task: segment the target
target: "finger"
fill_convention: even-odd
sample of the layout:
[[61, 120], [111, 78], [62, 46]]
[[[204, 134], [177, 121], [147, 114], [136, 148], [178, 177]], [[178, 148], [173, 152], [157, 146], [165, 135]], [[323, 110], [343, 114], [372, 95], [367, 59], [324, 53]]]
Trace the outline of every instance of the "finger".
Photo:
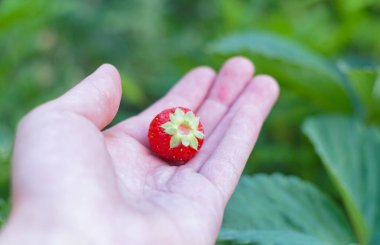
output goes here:
[[147, 144], [147, 131], [150, 123], [154, 116], [161, 112], [162, 110], [173, 107], [181, 106], [196, 110], [203, 101], [207, 94], [215, 78], [215, 73], [211, 68], [205, 67], [201, 67], [194, 69], [187, 74], [161, 99], [137, 116], [120, 123], [109, 130], [115, 131], [115, 130], [123, 132], [135, 138], [143, 144]]
[[56, 100], [49, 104], [52, 108], [52, 109], [70, 111], [79, 115], [83, 116], [93, 123], [99, 128], [101, 129], [111, 122], [118, 110], [121, 98], [121, 82], [119, 74], [116, 68], [109, 64], [105, 64], [100, 67], [92, 74], [85, 79], [72, 89]]
[[[268, 76], [264, 75], [260, 75], [253, 78], [236, 101], [234, 103], [229, 110], [224, 116], [212, 134], [205, 142], [201, 150], [196, 156], [191, 163], [187, 164], [187, 167], [190, 167], [197, 171], [209, 157], [218, 145], [220, 141], [223, 137], [230, 124], [236, 113], [240, 108], [246, 105], [261, 105], [257, 107], [260, 111], [263, 108], [270, 108], [273, 103], [273, 97], [277, 97], [278, 93], [278, 89], [274, 79]], [[263, 115], [267, 115], [268, 111], [262, 111]]]
[[116, 69], [109, 65], [104, 65], [64, 95], [57, 99], [39, 107], [27, 115], [20, 123], [18, 127], [13, 158], [13, 203], [28, 203], [21, 200], [29, 199], [43, 199], [54, 196], [56, 200], [80, 198], [81, 190], [86, 189], [87, 196], [98, 195], [102, 189], [99, 185], [111, 179], [113, 174], [110, 166], [106, 164], [110, 157], [105, 149], [103, 136], [99, 129], [103, 127], [112, 120], [113, 116], [116, 112], [121, 95], [120, 80]]
[[230, 105], [232, 104], [242, 91], [247, 84], [252, 78], [254, 70], [253, 64], [247, 59], [243, 57], [235, 57], [228, 60], [223, 66], [217, 77], [215, 84], [211, 90], [209, 95], [198, 111], [198, 114], [201, 119], [206, 135], [210, 135], [217, 124], [228, 110]]
[[273, 79], [267, 76], [258, 76], [252, 85], [252, 89], [257, 88], [255, 93], [260, 99], [259, 95], [266, 95], [265, 101], [259, 101], [255, 104], [249, 103], [248, 104], [238, 103], [242, 106], [236, 106], [216, 130], [216, 131], [209, 143], [212, 149], [212, 144], [217, 145], [214, 151], [206, 162], [200, 168], [199, 172], [205, 176], [219, 188], [226, 202], [227, 202], [235, 187], [256, 141], [263, 123], [266, 117], [274, 103], [278, 95], [278, 86]]

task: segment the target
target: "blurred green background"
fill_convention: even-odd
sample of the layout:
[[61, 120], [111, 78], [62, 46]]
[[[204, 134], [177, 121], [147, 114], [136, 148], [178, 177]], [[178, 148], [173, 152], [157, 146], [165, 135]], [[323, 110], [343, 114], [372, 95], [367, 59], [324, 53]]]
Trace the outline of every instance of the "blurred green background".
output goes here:
[[357, 117], [368, 123], [380, 123], [380, 82], [377, 78], [380, 53], [380, 37], [376, 30], [380, 30], [380, 2], [375, 0], [306, 0], [302, 1], [256, 0], [141, 0], [119, 1], [115, 0], [53, 1], [42, 1], [0, 0], [0, 218], [0, 225], [8, 208], [10, 181], [10, 157], [15, 128], [19, 119], [34, 107], [61, 94], [105, 62], [114, 64], [119, 70], [123, 79], [123, 97], [121, 106], [115, 121], [119, 121], [137, 113], [160, 97], [188, 70], [198, 65], [210, 65], [217, 70], [225, 59], [234, 55], [246, 55], [255, 62], [257, 72], [272, 74], [281, 84], [281, 95], [263, 130], [262, 134], [245, 170], [246, 174], [279, 172], [296, 175], [313, 182], [334, 198], [337, 196], [313, 148], [299, 127], [307, 116], [321, 114], [339, 114]]

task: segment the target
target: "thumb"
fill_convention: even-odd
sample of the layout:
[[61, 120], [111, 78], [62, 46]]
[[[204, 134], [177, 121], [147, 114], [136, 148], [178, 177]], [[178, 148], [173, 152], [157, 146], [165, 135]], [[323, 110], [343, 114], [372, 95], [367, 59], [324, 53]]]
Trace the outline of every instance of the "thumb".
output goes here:
[[39, 107], [23, 118], [18, 127], [14, 149], [12, 166], [13, 200], [14, 204], [26, 199], [39, 199], [53, 195], [68, 199], [73, 198], [73, 193], [78, 193], [79, 198], [83, 189], [87, 190], [88, 195], [97, 195], [102, 190], [109, 189], [112, 184], [113, 173], [108, 162], [110, 157], [105, 147], [103, 136], [100, 130], [110, 123], [118, 110], [121, 97], [121, 84], [119, 75], [116, 69], [110, 65], [103, 65], [92, 74], [62, 96]]
[[72, 112], [83, 116], [96, 125], [100, 130], [112, 121], [118, 110], [121, 98], [121, 82], [119, 74], [116, 68], [109, 64], [105, 64], [100, 67], [92, 74], [62, 96], [52, 102], [51, 106], [59, 110], [71, 111]]

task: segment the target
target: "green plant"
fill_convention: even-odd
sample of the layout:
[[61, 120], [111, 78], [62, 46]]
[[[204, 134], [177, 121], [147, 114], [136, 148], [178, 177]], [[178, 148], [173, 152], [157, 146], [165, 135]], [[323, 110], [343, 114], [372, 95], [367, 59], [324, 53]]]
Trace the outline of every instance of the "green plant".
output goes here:
[[380, 167], [379, 163], [380, 155], [380, 131], [374, 127], [368, 127], [358, 120], [344, 117], [328, 116], [308, 119], [302, 128], [314, 145], [344, 205], [344, 209], [338, 205], [335, 201], [321, 192], [313, 185], [295, 177], [279, 175], [257, 175], [253, 177], [243, 177], [227, 208], [223, 228], [219, 239], [232, 241], [236, 243], [247, 244], [255, 243], [264, 244], [348, 244], [354, 243], [375, 245], [380, 243]]
[[246, 54], [254, 59], [258, 70], [274, 75], [283, 87], [291, 90], [324, 112], [352, 115], [347, 117], [341, 116], [308, 117], [311, 113], [306, 114], [306, 120], [302, 127], [304, 132], [308, 136], [321, 159], [335, 190], [332, 196], [324, 194], [309, 182], [300, 180], [296, 177], [277, 174], [271, 175], [258, 174], [253, 177], [243, 176], [243, 177], [227, 208], [220, 240], [241, 244], [348, 244], [354, 243], [375, 245], [380, 243], [380, 155], [378, 150], [380, 146], [380, 134], [376, 126], [368, 127], [364, 121], [378, 123], [379, 79], [376, 67], [354, 67], [346, 61], [331, 62], [296, 43], [272, 34], [260, 32], [234, 34], [211, 44], [209, 50], [216, 54], [223, 55]]
[[9, 202], [4, 201], [6, 200], [0, 199], [0, 226], [2, 226], [4, 224], [9, 212]]

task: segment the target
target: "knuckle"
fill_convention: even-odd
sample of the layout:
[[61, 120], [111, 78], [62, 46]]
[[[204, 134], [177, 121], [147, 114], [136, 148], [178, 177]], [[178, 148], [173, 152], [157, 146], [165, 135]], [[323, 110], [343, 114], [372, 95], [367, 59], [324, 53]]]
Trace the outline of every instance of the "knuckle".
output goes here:
[[47, 117], [53, 113], [51, 113], [53, 110], [53, 104], [52, 102], [48, 102], [35, 108], [31, 111], [21, 118], [18, 124], [17, 129], [22, 128], [36, 121], [37, 119], [40, 120]]

